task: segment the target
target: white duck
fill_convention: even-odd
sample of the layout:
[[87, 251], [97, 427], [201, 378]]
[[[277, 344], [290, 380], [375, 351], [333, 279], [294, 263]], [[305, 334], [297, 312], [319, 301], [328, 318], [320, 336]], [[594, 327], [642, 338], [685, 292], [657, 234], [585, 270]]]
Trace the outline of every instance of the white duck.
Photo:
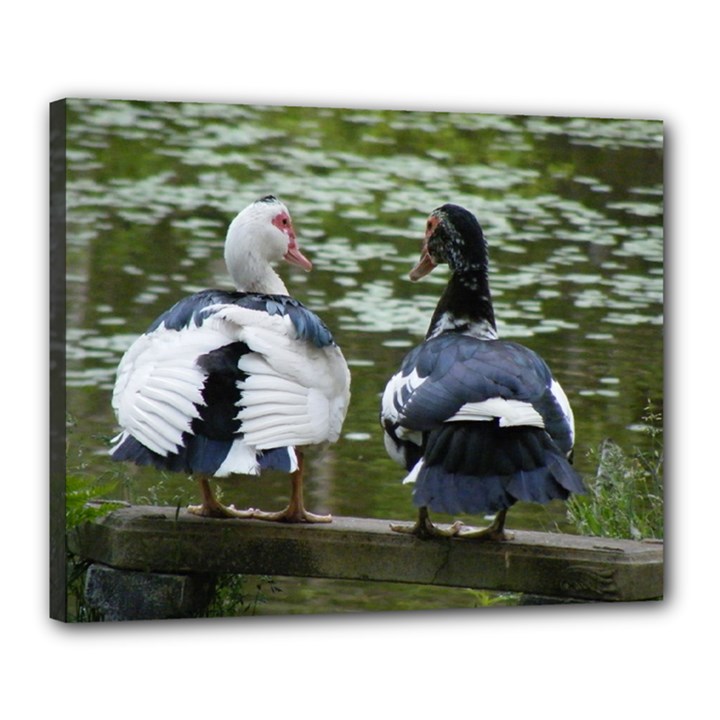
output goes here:
[[[248, 517], [289, 522], [330, 522], [331, 516], [308, 513], [303, 503], [303, 446], [337, 441], [349, 404], [350, 373], [341, 351], [322, 320], [290, 295], [271, 264], [282, 259], [309, 271], [313, 264], [300, 252], [290, 214], [283, 203], [271, 194], [249, 205], [229, 224], [224, 257], [237, 291], [206, 290], [183, 299], [159, 317], [130, 347], [119, 365], [112, 403], [121, 431], [113, 440], [112, 458], [191, 474], [199, 480], [203, 504], [188, 508], [192, 513], [212, 517]], [[209, 478], [240, 474], [256, 475], [269, 468], [291, 472], [292, 490], [289, 505], [282, 511], [237, 510], [220, 504], [210, 488]]]

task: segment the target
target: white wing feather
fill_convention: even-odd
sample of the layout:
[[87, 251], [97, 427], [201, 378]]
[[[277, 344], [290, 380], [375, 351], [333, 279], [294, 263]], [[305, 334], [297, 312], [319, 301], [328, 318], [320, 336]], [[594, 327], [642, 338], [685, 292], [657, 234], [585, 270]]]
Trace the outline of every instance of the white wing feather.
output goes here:
[[488, 421], [498, 418], [500, 427], [525, 426], [544, 427], [543, 418], [533, 407], [530, 403], [511, 399], [491, 398], [484, 401], [464, 404], [454, 415], [448, 418], [447, 422], [460, 421]]
[[249, 376], [238, 385], [242, 392], [241, 408], [236, 417], [241, 420], [245, 441], [259, 449], [269, 449], [291, 445], [315, 444], [338, 439], [349, 401], [349, 371], [341, 352], [336, 346], [318, 348], [310, 343], [298, 341], [296, 331], [289, 316], [275, 315], [233, 305], [216, 307], [214, 319], [225, 324], [237, 340], [245, 342], [252, 352], [241, 356], [238, 367]]
[[237, 418], [242, 421], [242, 440], [237, 440], [217, 474], [226, 474], [234, 468], [243, 468], [243, 472], [258, 471], [254, 451], [287, 446], [314, 444], [338, 439], [349, 401], [349, 371], [341, 352], [336, 346], [318, 348], [306, 342], [299, 342], [290, 318], [231, 305], [218, 305], [211, 309], [215, 312], [199, 326], [193, 325], [180, 330], [169, 330], [162, 326], [138, 339], [127, 352], [120, 364], [112, 402], [120, 425], [129, 433], [151, 450], [165, 456], [180, 449], [183, 432], [190, 432], [192, 420], [200, 416], [198, 406], [205, 405], [201, 392], [207, 375], [196, 363], [197, 358], [230, 343], [242, 341], [252, 350], [241, 357], [238, 367], [249, 376], [237, 384], [242, 393]]
[[553, 379], [551, 386], [551, 391], [558, 402], [570, 428], [571, 440], [571, 445], [573, 445], [575, 433], [574, 426], [574, 415], [567, 397], [559, 382]]
[[201, 392], [205, 375], [195, 364], [195, 358], [215, 348], [220, 340], [217, 331], [202, 326], [172, 332], [161, 326], [154, 331], [138, 338], [125, 355], [120, 364], [112, 402], [120, 425], [146, 447], [163, 456], [175, 452], [181, 444], [183, 433], [189, 431], [192, 420], [200, 416], [196, 405], [204, 404]]

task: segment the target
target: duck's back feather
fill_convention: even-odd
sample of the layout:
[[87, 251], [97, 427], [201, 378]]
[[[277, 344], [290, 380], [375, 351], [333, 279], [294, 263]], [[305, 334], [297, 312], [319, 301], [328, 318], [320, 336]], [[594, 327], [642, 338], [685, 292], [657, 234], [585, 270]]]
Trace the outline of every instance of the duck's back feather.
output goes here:
[[113, 402], [122, 431], [115, 440], [112, 457], [179, 471], [222, 476], [232, 473], [256, 474], [266, 467], [292, 471], [298, 467], [293, 446], [337, 440], [350, 396], [347, 365], [325, 324], [299, 302], [287, 296], [207, 290], [184, 299], [158, 318], [128, 351], [120, 364]]
[[530, 349], [512, 342], [480, 339], [457, 333], [448, 333], [425, 341], [406, 356], [398, 373], [389, 382], [383, 396], [381, 415], [389, 453], [410, 471], [405, 481], [415, 483], [414, 503], [442, 512], [490, 512], [509, 507], [516, 499], [543, 502], [568, 496], [569, 492], [582, 492], [582, 482], [565, 458], [573, 446], [573, 419], [566, 397], [544, 361]]

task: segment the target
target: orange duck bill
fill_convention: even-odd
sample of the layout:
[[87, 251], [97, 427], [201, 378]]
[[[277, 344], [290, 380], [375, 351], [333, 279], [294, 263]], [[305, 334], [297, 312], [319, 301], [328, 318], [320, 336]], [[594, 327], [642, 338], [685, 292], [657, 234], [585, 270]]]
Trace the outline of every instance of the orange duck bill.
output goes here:
[[428, 248], [428, 244], [427, 239], [425, 239], [421, 253], [420, 259], [410, 272], [408, 277], [413, 281], [417, 281], [431, 272], [437, 265], [430, 255]]

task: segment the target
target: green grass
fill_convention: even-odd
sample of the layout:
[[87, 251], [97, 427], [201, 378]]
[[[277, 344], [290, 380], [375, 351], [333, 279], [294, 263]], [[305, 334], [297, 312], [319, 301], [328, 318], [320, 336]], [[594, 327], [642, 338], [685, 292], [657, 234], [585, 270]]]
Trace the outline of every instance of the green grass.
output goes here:
[[662, 416], [649, 405], [644, 416], [642, 430], [647, 435], [649, 449], [626, 451], [611, 440], [604, 440], [597, 450], [590, 454], [597, 466], [596, 476], [586, 482], [589, 494], [572, 496], [567, 503], [568, 517], [581, 534], [588, 535], [630, 539], [663, 538], [664, 529], [663, 452]]

